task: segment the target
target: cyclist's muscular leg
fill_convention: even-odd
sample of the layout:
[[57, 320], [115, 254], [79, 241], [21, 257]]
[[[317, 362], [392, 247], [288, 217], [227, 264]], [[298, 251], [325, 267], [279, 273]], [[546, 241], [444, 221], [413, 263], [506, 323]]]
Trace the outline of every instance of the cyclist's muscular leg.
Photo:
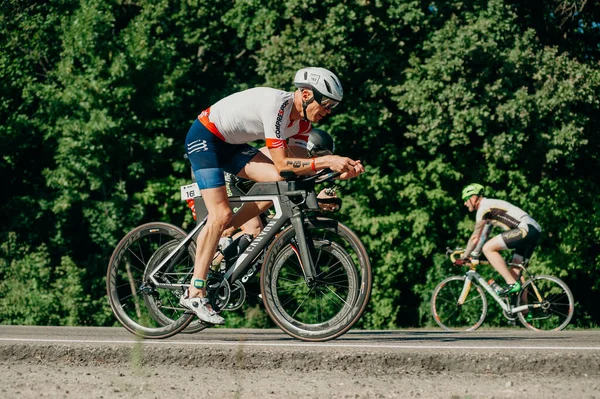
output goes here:
[[[276, 168], [272, 162], [265, 154], [258, 152], [236, 175], [242, 178], [258, 182], [268, 182], [281, 181], [284, 179], [278, 173]], [[268, 201], [262, 201], [264, 202], [244, 203], [240, 209], [235, 214], [232, 219], [231, 224], [227, 227], [235, 231], [248, 221], [262, 213], [272, 206], [272, 202]], [[262, 224], [259, 226], [255, 226], [254, 231], [250, 233], [256, 236], [262, 229]]]
[[485, 256], [493, 267], [498, 271], [505, 280], [507, 284], [514, 284], [516, 280], [512, 273], [507, 269], [506, 263], [501, 255], [498, 251], [507, 249], [506, 245], [500, 235], [498, 235], [488, 241], [483, 247], [483, 252]]
[[[244, 223], [238, 228], [233, 226], [232, 224], [223, 232], [222, 237], [230, 237], [234, 239], [240, 235], [245, 233], [251, 235], [255, 237], [261, 232], [264, 226], [260, 217], [256, 216]], [[239, 232], [238, 229], [242, 229]]]
[[[263, 201], [259, 202], [250, 202], [244, 203], [240, 209], [234, 214], [229, 227], [236, 229], [244, 225], [250, 220], [256, 217], [265, 211], [272, 206], [272, 202], [268, 201]], [[260, 227], [256, 226], [254, 227], [258, 227], [258, 232], [262, 231], [262, 222]], [[252, 227], [251, 223], [247, 227]]]
[[[206, 280], [210, 264], [215, 253], [220, 238], [226, 226], [230, 223], [232, 216], [232, 212], [229, 206], [226, 189], [223, 185], [222, 187], [201, 190], [201, 194], [204, 199], [208, 212], [208, 218], [206, 224], [199, 234], [197, 240], [197, 247], [193, 279]], [[201, 289], [195, 288], [192, 283], [189, 290], [190, 297], [205, 296], [206, 292], [204, 288]]]
[[243, 233], [250, 234], [254, 237], [258, 236], [264, 227], [261, 218], [257, 216], [255, 216], [246, 222], [240, 227]]
[[[520, 255], [516, 253], [513, 255], [512, 262], [514, 264], [522, 264], [524, 260], [524, 258]], [[510, 270], [511, 273], [515, 279], [519, 278], [519, 276], [521, 273], [521, 269], [518, 267], [511, 267]], [[520, 279], [521, 283], [525, 283], [525, 278], [521, 275]]]

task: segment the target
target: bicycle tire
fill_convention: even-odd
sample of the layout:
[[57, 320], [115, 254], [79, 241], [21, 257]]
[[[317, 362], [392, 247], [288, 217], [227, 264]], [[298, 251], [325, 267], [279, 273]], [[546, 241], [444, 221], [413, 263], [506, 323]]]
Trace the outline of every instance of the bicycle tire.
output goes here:
[[[441, 328], [447, 331], [474, 331], [480, 327], [484, 321], [487, 314], [487, 300], [483, 291], [478, 285], [472, 283], [470, 290], [463, 304], [458, 306], [458, 301], [463, 289], [466, 278], [465, 276], [453, 276], [445, 279], [436, 286], [433, 293], [431, 303], [431, 309], [434, 320]], [[472, 287], [475, 287], [476, 296], [473, 295]]]
[[[557, 277], [545, 275], [539, 275], [525, 282], [519, 295], [517, 301], [517, 306], [528, 304], [540, 305], [538, 307], [530, 308], [531, 316], [530, 320], [527, 320], [527, 314], [520, 312], [517, 316], [522, 324], [527, 328], [534, 331], [561, 331], [568, 325], [572, 318], [574, 313], [574, 297], [566, 283]], [[535, 291], [536, 291], [536, 289], [542, 298], [540, 302]]]
[[162, 325], [155, 320], [146, 306], [143, 296], [150, 295], [151, 286], [147, 286], [148, 290], [142, 289], [147, 266], [152, 254], [163, 245], [175, 239], [181, 239], [186, 236], [185, 231], [171, 224], [159, 222], [145, 224], [137, 227], [125, 235], [114, 250], [108, 265], [107, 274], [107, 293], [112, 310], [116, 318], [128, 331], [142, 338], [159, 339], [167, 338], [181, 332], [193, 321], [194, 315], [184, 311], [170, 324]]
[[[364, 246], [355, 234], [346, 226], [332, 219], [324, 218], [311, 219], [310, 230], [316, 254], [316, 266], [320, 271], [317, 287], [308, 288], [304, 280], [296, 245], [292, 245], [295, 239], [295, 232], [292, 225], [283, 230], [269, 247], [261, 273], [261, 291], [265, 308], [276, 325], [289, 335], [300, 340], [312, 342], [321, 342], [337, 338], [346, 332], [360, 319], [366, 308], [370, 297], [372, 282], [371, 264]], [[287, 290], [295, 283], [293, 295]]]

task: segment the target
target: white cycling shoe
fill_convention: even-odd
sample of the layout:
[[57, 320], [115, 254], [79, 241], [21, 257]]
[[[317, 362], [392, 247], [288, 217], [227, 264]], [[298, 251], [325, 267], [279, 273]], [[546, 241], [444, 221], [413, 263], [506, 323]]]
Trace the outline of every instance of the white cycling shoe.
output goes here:
[[188, 298], [189, 294], [187, 289], [180, 299], [180, 305], [190, 310], [195, 313], [200, 320], [207, 323], [217, 325], [221, 325], [225, 324], [225, 319], [218, 314], [213, 310], [207, 307], [209, 303], [208, 298], [194, 297], [196, 298]]

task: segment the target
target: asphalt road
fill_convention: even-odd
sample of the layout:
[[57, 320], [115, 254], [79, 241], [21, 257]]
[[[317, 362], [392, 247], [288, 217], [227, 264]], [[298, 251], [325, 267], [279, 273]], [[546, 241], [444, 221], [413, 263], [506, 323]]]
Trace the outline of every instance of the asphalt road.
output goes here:
[[[502, 358], [493, 362], [499, 369], [505, 362], [510, 367], [513, 359], [524, 360], [548, 371], [560, 372], [560, 364], [565, 362], [565, 369], [572, 373], [578, 371], [600, 373], [600, 330], [583, 330], [546, 333], [538, 333], [520, 329], [482, 330], [471, 333], [449, 333], [436, 330], [352, 331], [333, 341], [322, 343], [307, 343], [292, 338], [278, 330], [238, 329], [210, 328], [195, 334], [181, 334], [166, 340], [140, 340], [122, 328], [0, 326], [0, 355], [7, 356], [11, 353], [10, 347], [20, 347], [20, 353], [33, 352], [60, 360], [63, 352], [80, 353], [80, 359], [85, 360], [86, 351], [106, 353], [103, 362], [121, 361], [123, 347], [153, 353], [155, 360], [165, 357], [172, 361], [175, 352], [184, 357], [197, 351], [207, 351], [223, 356], [230, 352], [251, 354], [258, 359], [263, 355], [269, 357], [277, 356], [283, 359], [290, 353], [307, 358], [318, 358], [322, 367], [336, 367], [335, 363], [327, 365], [327, 361], [344, 356], [349, 359], [367, 356], [373, 361], [379, 359], [389, 363], [396, 359], [407, 365], [407, 358], [437, 360], [431, 367], [445, 359], [447, 363], [439, 366], [460, 371], [463, 366], [456, 360], [473, 359], [492, 359], [499, 354]], [[270, 368], [268, 357], [260, 367]], [[472, 370], [473, 365], [469, 364], [467, 369]]]
[[[335, 340], [322, 343], [308, 343], [295, 339], [276, 329], [230, 329], [215, 327], [193, 334], [180, 334], [165, 340], [143, 340], [144, 345], [158, 345], [170, 347], [185, 346], [237, 346], [241, 345], [277, 348], [302, 348], [321, 351], [325, 348], [402, 350], [487, 351], [507, 350], [528, 351], [559, 351], [587, 353], [600, 353], [600, 330], [572, 330], [543, 333], [519, 329], [497, 329], [491, 330], [481, 329], [475, 332], [461, 333], [451, 333], [435, 329], [379, 330], [354, 330]], [[117, 344], [129, 345], [140, 343], [139, 339], [121, 327], [54, 327], [32, 326], [0, 326], [0, 345], [8, 345], [17, 343], [34, 345], [57, 344], [69, 345], [86, 344], [97, 346]]]
[[[293, 339], [278, 330], [256, 330], [211, 328], [196, 334], [181, 334], [166, 340], [140, 340], [121, 328], [0, 326], [0, 370], [6, 382], [0, 389], [0, 397], [68, 397], [141, 397], [151, 392], [151, 397], [185, 397], [196, 391], [189, 381], [222, 381], [202, 388], [203, 397], [261, 398], [268, 397], [342, 397], [346, 398], [397, 397], [431, 397], [468, 398], [481, 397], [600, 398], [600, 330], [565, 331], [556, 333], [536, 333], [520, 329], [482, 330], [472, 333], [448, 333], [437, 330], [352, 331], [340, 338], [324, 343], [307, 343]], [[43, 396], [32, 387], [38, 384], [50, 386]]]

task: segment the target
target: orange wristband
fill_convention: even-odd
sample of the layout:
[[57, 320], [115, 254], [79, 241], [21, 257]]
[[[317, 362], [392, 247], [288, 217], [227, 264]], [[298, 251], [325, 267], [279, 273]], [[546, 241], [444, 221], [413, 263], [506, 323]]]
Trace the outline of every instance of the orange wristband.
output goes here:
[[311, 165], [311, 169], [314, 171], [316, 171], [315, 160], [315, 158], [312, 158]]

